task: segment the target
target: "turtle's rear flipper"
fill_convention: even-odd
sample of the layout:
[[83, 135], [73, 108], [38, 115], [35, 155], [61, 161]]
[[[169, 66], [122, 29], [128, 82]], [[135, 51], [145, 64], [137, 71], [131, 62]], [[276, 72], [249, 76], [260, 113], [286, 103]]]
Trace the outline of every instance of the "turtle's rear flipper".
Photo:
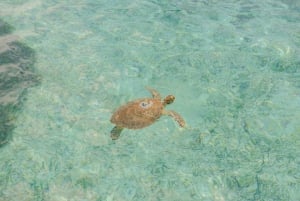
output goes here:
[[111, 131], [111, 136], [112, 140], [114, 140], [118, 139], [123, 129], [123, 128], [115, 126]]

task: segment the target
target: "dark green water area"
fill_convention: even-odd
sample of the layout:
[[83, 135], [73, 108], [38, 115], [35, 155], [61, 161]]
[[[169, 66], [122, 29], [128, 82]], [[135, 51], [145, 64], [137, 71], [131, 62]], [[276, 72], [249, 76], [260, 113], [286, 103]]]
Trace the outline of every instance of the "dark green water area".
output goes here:
[[22, 108], [22, 104], [26, 99], [26, 91], [27, 89], [40, 83], [40, 76], [36, 73], [34, 69], [34, 65], [36, 58], [34, 50], [25, 44], [19, 41], [18, 37], [13, 34], [13, 26], [0, 19], [0, 147], [1, 147], [8, 143], [12, 136], [12, 132], [15, 126], [15, 121], [18, 115]]

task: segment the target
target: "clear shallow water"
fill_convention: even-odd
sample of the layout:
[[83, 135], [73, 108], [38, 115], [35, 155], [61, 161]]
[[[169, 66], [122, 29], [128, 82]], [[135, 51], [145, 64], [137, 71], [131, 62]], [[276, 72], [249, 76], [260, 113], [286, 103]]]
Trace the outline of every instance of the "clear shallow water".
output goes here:
[[[298, 200], [300, 196], [300, 156], [300, 128], [299, 124], [300, 112], [300, 60], [299, 56], [300, 34], [300, 4], [296, 1], [171, 1], [164, 3], [159, 1], [84, 1], [80, 3], [48, 1], [9, 1], [0, 2], [0, 17], [14, 27], [14, 34], [36, 52], [35, 70], [42, 78], [42, 84], [28, 90], [26, 99], [17, 115], [11, 141], [0, 149], [0, 200], [117, 200]], [[144, 88], [145, 85], [157, 88], [163, 96], [171, 93], [176, 96], [176, 101], [168, 107], [180, 113], [187, 121], [187, 128], [181, 130], [169, 117], [163, 117], [156, 124], [141, 130], [124, 130], [119, 140], [112, 142], [108, 134], [113, 126], [109, 120], [114, 109], [132, 99], [150, 95]]]

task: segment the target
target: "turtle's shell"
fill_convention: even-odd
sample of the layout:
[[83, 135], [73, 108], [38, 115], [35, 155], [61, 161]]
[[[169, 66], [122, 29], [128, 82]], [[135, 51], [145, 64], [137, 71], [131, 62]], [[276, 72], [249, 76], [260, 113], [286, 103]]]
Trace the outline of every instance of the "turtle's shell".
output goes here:
[[142, 98], [144, 99], [140, 99], [133, 101], [129, 102], [126, 104], [117, 109], [114, 113], [111, 118], [111, 122], [115, 124], [119, 127], [127, 128], [132, 129], [137, 129], [149, 126], [150, 125], [156, 121], [162, 114], [163, 109], [164, 107], [160, 99], [150, 98]]

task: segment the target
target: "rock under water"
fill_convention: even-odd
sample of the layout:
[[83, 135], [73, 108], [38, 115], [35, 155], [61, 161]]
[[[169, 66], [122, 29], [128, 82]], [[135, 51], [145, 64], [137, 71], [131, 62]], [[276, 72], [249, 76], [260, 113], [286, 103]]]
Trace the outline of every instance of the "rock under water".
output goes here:
[[12, 34], [13, 30], [12, 26], [0, 19], [0, 115], [0, 147], [6, 144], [12, 136], [11, 134], [15, 125], [15, 120], [17, 116], [17, 111], [21, 110], [22, 106], [26, 96], [26, 89], [36, 85], [40, 82], [40, 78], [34, 70], [35, 56], [34, 50], [22, 42], [18, 41], [18, 37]]

